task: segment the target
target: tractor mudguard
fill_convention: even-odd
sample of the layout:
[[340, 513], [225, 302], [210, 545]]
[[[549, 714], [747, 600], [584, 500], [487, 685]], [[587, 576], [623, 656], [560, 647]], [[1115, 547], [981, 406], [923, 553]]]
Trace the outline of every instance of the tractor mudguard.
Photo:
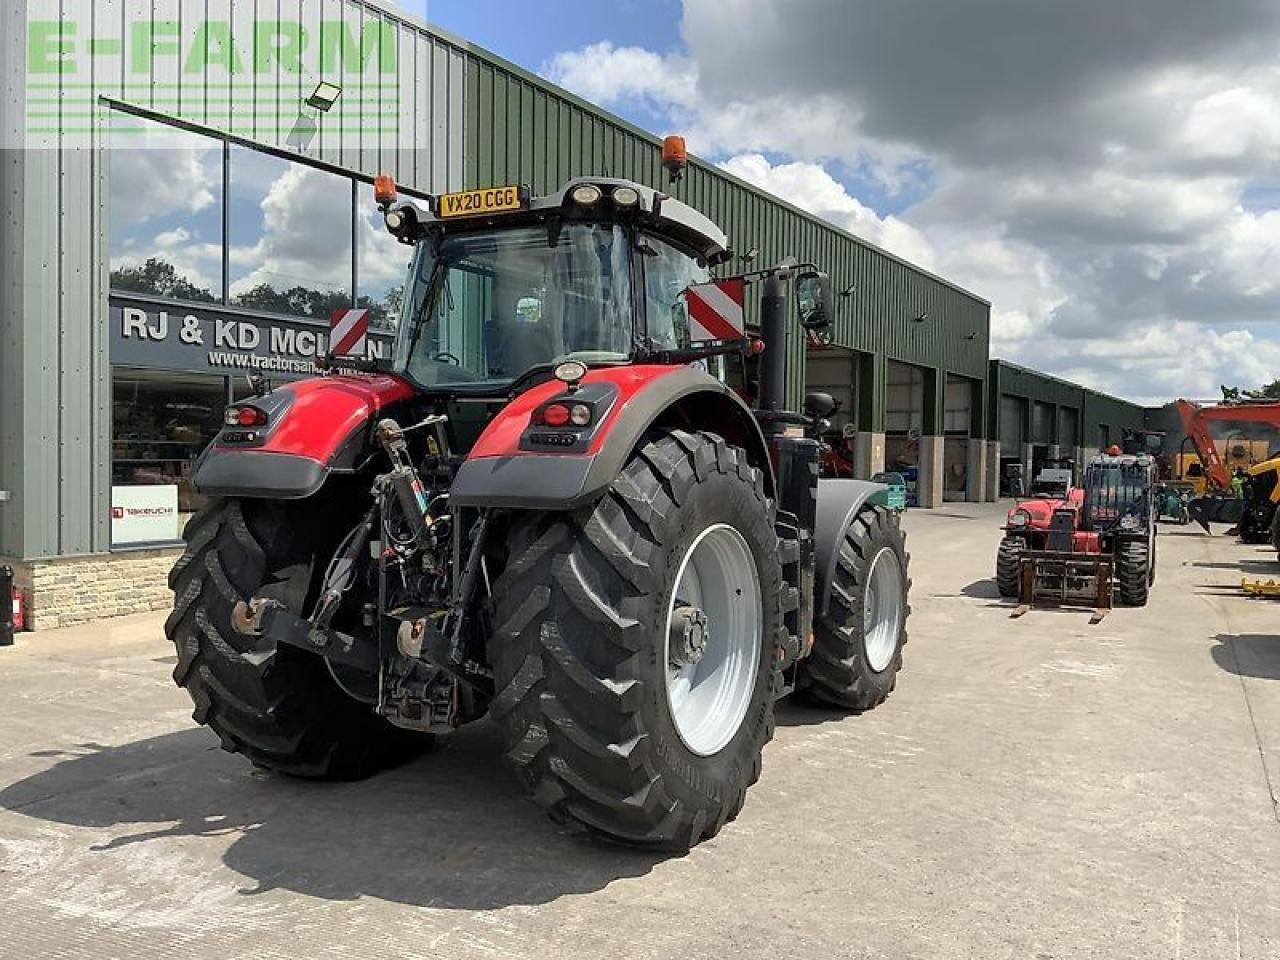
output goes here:
[[197, 462], [191, 483], [199, 493], [213, 496], [302, 499], [318, 491], [332, 472], [349, 472], [356, 467], [356, 457], [365, 447], [369, 432], [386, 408], [413, 395], [411, 386], [391, 376], [331, 376], [298, 381], [259, 397], [243, 400], [234, 405], [258, 408], [267, 416], [267, 423], [258, 427], [225, 427]]
[[[688, 366], [636, 365], [591, 370], [573, 393], [557, 380], [542, 383], [517, 397], [490, 422], [459, 469], [449, 494], [452, 506], [569, 510], [593, 501], [611, 485], [647, 432], [656, 425], [713, 431], [746, 451], [750, 462], [764, 473], [766, 494], [773, 497], [774, 481], [764, 438], [752, 412], [732, 390], [700, 369]], [[595, 417], [588, 427], [554, 430], [531, 423], [535, 412], [554, 401], [591, 404]]]
[[876, 504], [888, 506], [889, 489], [886, 485], [868, 481], [849, 479], [820, 479], [818, 483], [815, 540], [816, 569], [815, 574], [815, 613], [820, 616], [827, 612], [830, 592], [828, 587], [833, 581], [840, 554], [840, 546], [844, 541], [846, 532], [856, 516], [864, 507]]

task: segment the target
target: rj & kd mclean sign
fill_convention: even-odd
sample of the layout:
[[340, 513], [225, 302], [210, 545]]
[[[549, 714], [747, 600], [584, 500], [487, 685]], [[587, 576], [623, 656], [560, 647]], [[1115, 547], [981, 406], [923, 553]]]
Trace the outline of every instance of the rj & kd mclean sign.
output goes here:
[[[328, 327], [325, 321], [292, 320], [244, 314], [225, 308], [201, 307], [179, 307], [112, 295], [110, 299], [111, 363], [122, 366], [231, 376], [259, 372], [285, 377], [299, 377], [315, 375], [314, 360], [328, 352]], [[370, 330], [368, 340], [368, 358], [390, 358], [393, 336], [385, 331]]]

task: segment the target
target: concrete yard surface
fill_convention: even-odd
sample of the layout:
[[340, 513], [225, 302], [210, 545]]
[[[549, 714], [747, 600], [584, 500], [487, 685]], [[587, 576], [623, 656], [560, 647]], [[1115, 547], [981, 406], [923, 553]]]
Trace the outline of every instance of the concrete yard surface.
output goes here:
[[174, 659], [155, 614], [21, 637], [17, 648], [0, 650], [0, 957], [191, 958], [791, 957], [840, 958], [1276, 958], [1280, 952], [1280, 602], [1245, 600], [1236, 589], [1242, 573], [1280, 576], [1274, 552], [1188, 527], [1161, 528], [1158, 580], [1146, 609], [1118, 609], [1094, 627], [1084, 611], [1034, 611], [1015, 621], [990, 580], [1004, 505], [956, 504], [906, 517], [914, 583], [906, 665], [897, 690], [879, 710], [853, 717], [783, 703], [762, 776], [737, 822], [684, 857], [637, 852], [591, 841], [551, 822], [523, 795], [500, 761], [497, 734], [487, 722], [458, 732], [415, 763], [361, 784], [316, 785], [258, 772], [190, 720], [191, 702], [169, 679]]

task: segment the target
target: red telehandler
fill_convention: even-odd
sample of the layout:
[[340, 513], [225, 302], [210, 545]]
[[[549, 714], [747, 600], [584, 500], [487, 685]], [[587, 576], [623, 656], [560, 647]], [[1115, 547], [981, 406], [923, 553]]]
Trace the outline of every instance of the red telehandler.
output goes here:
[[[819, 477], [819, 422], [832, 401], [815, 393], [802, 414], [785, 409], [791, 289], [800, 325], [819, 330], [832, 320], [830, 282], [813, 267], [792, 263], [710, 286], [710, 268], [730, 260], [726, 236], [695, 209], [647, 185], [587, 176], [539, 198], [514, 185], [401, 203], [387, 178], [376, 189], [389, 231], [414, 250], [392, 363], [368, 360], [366, 373], [303, 379], [238, 404], [195, 470], [194, 484], [213, 501], [186, 529], [187, 550], [170, 575], [177, 601], [166, 628], [180, 655], [174, 677], [195, 700], [195, 718], [255, 764], [302, 777], [357, 779], [406, 758], [430, 735], [491, 715], [504, 733], [506, 759], [535, 801], [558, 819], [625, 842], [680, 850], [714, 834], [740, 811], [774, 728], [774, 703], [788, 693], [853, 712], [876, 707], [894, 688], [906, 637], [909, 579], [903, 533], [881, 484]], [[761, 376], [754, 408], [715, 375], [724, 354], [757, 354]], [[747, 282], [760, 293], [760, 339], [742, 335], [741, 292]], [[721, 310], [719, 318], [693, 315], [694, 297]]]

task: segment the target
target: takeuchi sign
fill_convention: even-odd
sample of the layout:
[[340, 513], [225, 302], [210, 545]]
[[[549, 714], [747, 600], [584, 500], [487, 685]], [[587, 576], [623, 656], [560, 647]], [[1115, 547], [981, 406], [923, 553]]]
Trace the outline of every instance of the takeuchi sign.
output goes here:
[[[111, 363], [138, 368], [229, 375], [263, 373], [286, 377], [310, 376], [316, 372], [314, 361], [329, 351], [329, 327], [327, 319], [313, 321], [275, 317], [210, 306], [181, 306], [140, 298], [112, 295], [110, 299]], [[388, 331], [368, 331], [366, 358], [391, 357], [393, 336]]]

